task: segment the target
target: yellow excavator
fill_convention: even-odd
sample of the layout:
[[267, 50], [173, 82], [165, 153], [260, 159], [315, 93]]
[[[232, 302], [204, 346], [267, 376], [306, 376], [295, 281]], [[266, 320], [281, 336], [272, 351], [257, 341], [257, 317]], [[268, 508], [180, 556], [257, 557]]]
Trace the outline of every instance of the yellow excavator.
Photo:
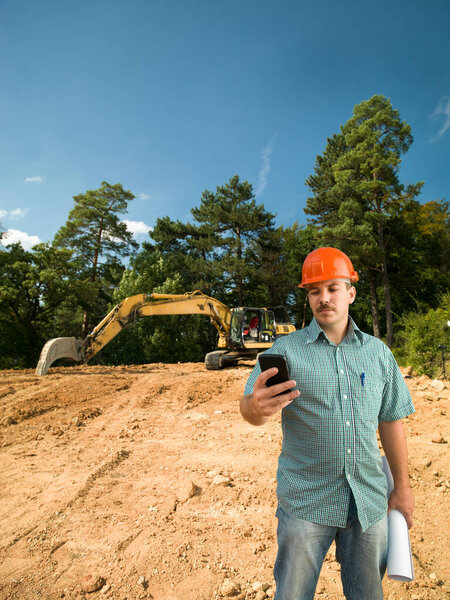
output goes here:
[[239, 307], [231, 310], [221, 302], [197, 290], [183, 294], [138, 294], [125, 299], [111, 310], [84, 340], [78, 340], [73, 337], [66, 337], [51, 339], [43, 347], [36, 370], [36, 375], [44, 375], [57, 359], [68, 358], [85, 364], [107, 345], [122, 329], [131, 325], [140, 317], [159, 315], [203, 315], [209, 317], [218, 332], [217, 350], [209, 353], [205, 357], [206, 369], [216, 370], [232, 364], [236, 364], [239, 359], [254, 358], [261, 352], [271, 347], [277, 337], [296, 331], [284, 307], [264, 308]]

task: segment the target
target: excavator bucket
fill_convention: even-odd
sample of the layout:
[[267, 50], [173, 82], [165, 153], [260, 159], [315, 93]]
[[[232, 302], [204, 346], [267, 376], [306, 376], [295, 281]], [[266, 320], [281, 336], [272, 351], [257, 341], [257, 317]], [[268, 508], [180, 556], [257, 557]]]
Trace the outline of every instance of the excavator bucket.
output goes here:
[[36, 368], [36, 375], [45, 375], [52, 364], [59, 358], [69, 358], [79, 363], [82, 359], [80, 348], [82, 342], [73, 337], [62, 337], [49, 340], [43, 347], [38, 364]]

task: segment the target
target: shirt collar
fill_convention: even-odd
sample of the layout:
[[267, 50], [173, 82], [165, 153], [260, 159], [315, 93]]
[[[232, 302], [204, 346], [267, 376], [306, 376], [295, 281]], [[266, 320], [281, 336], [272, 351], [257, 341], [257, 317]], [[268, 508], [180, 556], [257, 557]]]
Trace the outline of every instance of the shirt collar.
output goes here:
[[[363, 338], [364, 334], [358, 327], [352, 318], [349, 315], [349, 322], [347, 332], [341, 344], [350, 344], [355, 342], [359, 345], [363, 345], [364, 341]], [[314, 317], [307, 328], [307, 343], [312, 343], [319, 339], [328, 339], [324, 331], [317, 322]]]

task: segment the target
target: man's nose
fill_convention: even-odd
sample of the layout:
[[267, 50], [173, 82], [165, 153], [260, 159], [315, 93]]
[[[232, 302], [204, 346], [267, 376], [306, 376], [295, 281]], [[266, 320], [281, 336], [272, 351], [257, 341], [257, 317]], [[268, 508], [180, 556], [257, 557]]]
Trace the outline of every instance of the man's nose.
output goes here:
[[324, 289], [323, 288], [320, 292], [319, 299], [322, 304], [324, 304], [328, 303], [330, 298], [330, 294], [328, 290]]

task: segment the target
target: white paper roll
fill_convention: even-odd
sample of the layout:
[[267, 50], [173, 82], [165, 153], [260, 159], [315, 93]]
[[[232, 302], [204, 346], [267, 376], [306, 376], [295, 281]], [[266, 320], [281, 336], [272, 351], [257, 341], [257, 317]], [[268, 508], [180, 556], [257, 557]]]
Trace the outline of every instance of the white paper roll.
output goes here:
[[[388, 578], [395, 580], [409, 582], [414, 579], [414, 573], [409, 535], [406, 519], [400, 511], [393, 509], [388, 514], [388, 545], [387, 568]], [[387, 459], [384, 455], [382, 458], [384, 472], [387, 480], [388, 488], [388, 498], [394, 487], [393, 479]]]

